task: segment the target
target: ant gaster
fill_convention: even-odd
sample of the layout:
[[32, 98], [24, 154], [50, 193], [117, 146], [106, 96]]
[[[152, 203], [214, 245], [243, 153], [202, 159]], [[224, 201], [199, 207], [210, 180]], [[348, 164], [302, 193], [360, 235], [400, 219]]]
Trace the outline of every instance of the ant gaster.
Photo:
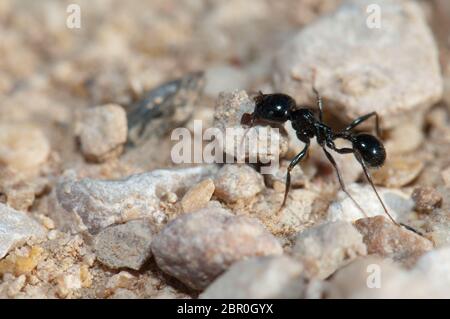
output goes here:
[[[347, 190], [335, 161], [327, 148], [341, 154], [348, 154], [352, 153], [361, 165], [365, 175], [389, 219], [396, 225], [401, 225], [410, 230], [421, 235], [420, 233], [409, 226], [397, 223], [389, 213], [384, 203], [376, 189], [368, 171], [368, 167], [379, 167], [384, 164], [386, 157], [386, 151], [381, 141], [371, 134], [363, 133], [355, 133], [353, 129], [370, 118], [374, 117], [377, 136], [380, 136], [379, 116], [375, 111], [359, 117], [353, 121], [343, 130], [335, 132], [323, 122], [323, 105], [321, 96], [313, 85], [313, 91], [316, 96], [316, 101], [319, 112], [318, 120], [314, 115], [313, 111], [307, 108], [296, 108], [296, 101], [288, 95], [280, 93], [268, 94], [259, 93], [254, 99], [255, 107], [253, 114], [245, 113], [241, 119], [241, 123], [251, 127], [258, 123], [264, 123], [284, 129], [283, 125], [286, 121], [290, 121], [298, 139], [306, 145], [291, 161], [287, 169], [286, 184], [283, 202], [281, 208], [285, 206], [291, 182], [291, 171], [307, 154], [311, 139], [315, 137], [318, 143], [322, 148], [326, 156], [335, 169], [341, 188], [364, 214], [364, 211]], [[352, 147], [338, 148], [333, 141], [339, 138], [351, 141]]]

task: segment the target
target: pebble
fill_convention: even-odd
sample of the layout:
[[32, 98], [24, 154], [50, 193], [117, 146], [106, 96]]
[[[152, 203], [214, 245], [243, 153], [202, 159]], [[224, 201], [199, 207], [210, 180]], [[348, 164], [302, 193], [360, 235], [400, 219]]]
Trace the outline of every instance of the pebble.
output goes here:
[[[258, 159], [260, 163], [267, 163], [277, 160], [288, 152], [288, 137], [281, 134], [280, 130], [266, 126], [255, 126], [248, 131], [246, 137], [247, 142], [241, 144], [247, 127], [240, 124], [243, 113], [253, 113], [255, 105], [245, 91], [234, 91], [232, 92], [224, 92], [220, 93], [215, 107], [214, 120], [214, 127], [218, 129], [224, 138], [223, 145], [223, 152], [228, 155], [239, 159], [238, 155], [243, 154], [246, 159]], [[247, 147], [248, 140], [252, 141], [254, 138], [257, 142], [258, 147]], [[226, 134], [227, 129], [233, 130], [234, 135]]]
[[23, 182], [20, 182], [5, 188], [4, 190], [6, 197], [6, 203], [11, 207], [17, 210], [26, 211], [31, 207], [34, 202], [35, 198], [35, 191], [34, 187]]
[[133, 175], [121, 180], [107, 180], [85, 179], [78, 181], [72, 180], [64, 181], [57, 186], [56, 193], [58, 201], [67, 212], [79, 217], [86, 228], [92, 233], [96, 233], [103, 228], [116, 223], [122, 223], [133, 219], [148, 218], [156, 224], [160, 224], [168, 218], [160, 206], [162, 194], [173, 193], [179, 190], [184, 190], [203, 179], [211, 176], [218, 171], [216, 165], [205, 165], [187, 168], [175, 169], [164, 169]]
[[114, 158], [121, 154], [123, 149], [123, 145], [126, 141], [127, 137], [127, 119], [125, 110], [120, 105], [112, 104], [105, 104], [107, 105], [98, 106], [84, 111], [81, 122], [77, 128], [81, 146], [81, 150], [86, 159], [97, 162], [102, 162], [108, 159]]
[[[274, 65], [274, 81], [276, 90], [292, 94], [299, 104], [313, 105], [312, 82], [312, 71], [316, 70], [316, 86], [329, 105], [336, 105], [329, 110], [346, 121], [375, 110], [380, 114], [385, 127], [392, 127], [413, 113], [420, 112], [441, 99], [443, 92], [443, 82], [440, 70], [437, 47], [420, 6], [412, 1], [368, 0], [351, 0], [339, 7], [333, 14], [324, 16], [304, 28], [287, 42], [277, 54]], [[381, 29], [367, 27], [368, 14], [365, 9], [375, 3], [381, 7]], [[384, 53], [384, 58], [380, 59], [380, 52]]]
[[163, 271], [179, 280], [193, 289], [200, 290], [205, 288], [232, 264], [237, 261], [254, 256], [277, 255], [282, 254], [282, 248], [278, 241], [268, 232], [258, 220], [244, 216], [236, 216], [223, 209], [217, 208], [208, 208], [199, 211], [182, 215], [168, 224], [153, 240], [152, 245], [153, 254], [157, 264]]
[[5, 258], [0, 260], [0, 274], [10, 273], [18, 276], [22, 274], [28, 274], [35, 269], [44, 251], [42, 247], [36, 245], [31, 247], [27, 246], [24, 246], [11, 251]]
[[50, 143], [42, 130], [34, 126], [28, 124], [10, 123], [0, 123], [0, 163], [13, 170], [23, 173], [33, 173], [38, 170], [40, 166], [46, 162], [50, 154]]
[[46, 234], [45, 228], [36, 221], [23, 212], [18, 211], [5, 205], [0, 203], [0, 259], [4, 257], [10, 250], [24, 243], [29, 239], [34, 238], [44, 238]]
[[412, 194], [412, 198], [415, 203], [415, 211], [422, 213], [430, 213], [435, 209], [441, 206], [442, 202], [442, 197], [440, 193], [436, 189], [432, 187], [428, 187], [424, 186], [425, 187], [419, 187], [415, 188]]
[[127, 289], [132, 288], [133, 281], [135, 281], [135, 277], [131, 274], [128, 272], [124, 271], [120, 271], [119, 273], [112, 276], [107, 282], [105, 287], [106, 289], [106, 295], [110, 295], [114, 293], [119, 289], [124, 288], [122, 289]]
[[441, 175], [442, 177], [442, 178], [444, 181], [445, 186], [449, 188], [450, 188], [450, 166], [446, 168], [442, 171]]
[[363, 236], [364, 243], [366, 244], [368, 254], [377, 254], [384, 257], [388, 257], [397, 260], [406, 260], [410, 258], [414, 259], [427, 251], [432, 249], [433, 245], [431, 241], [409, 230], [407, 230], [394, 224], [382, 216], [375, 216], [377, 217], [363, 218], [356, 221], [355, 225], [358, 230]]
[[215, 190], [215, 186], [212, 179], [209, 178], [204, 180], [190, 188], [188, 192], [184, 195], [181, 201], [181, 205], [184, 212], [190, 212], [198, 210], [206, 206], [206, 205], [210, 200]]
[[[336, 200], [330, 204], [327, 214], [327, 220], [331, 221], [342, 220], [353, 222], [360, 218], [377, 216], [378, 215], [385, 215], [385, 213], [373, 190], [369, 184], [363, 185], [355, 183], [347, 186], [348, 191], [364, 211], [364, 214], [342, 190], [338, 192]], [[394, 219], [401, 217], [409, 213], [413, 209], [414, 204], [411, 198], [400, 190], [396, 189], [382, 188], [378, 187], [377, 190], [384, 202], [389, 212]]]
[[361, 235], [351, 223], [342, 221], [329, 222], [309, 228], [299, 233], [292, 251], [293, 256], [302, 262], [305, 267], [305, 274], [309, 277], [313, 277], [321, 279], [325, 279], [345, 264], [359, 256], [366, 255], [367, 251]]
[[234, 263], [227, 271], [216, 279], [200, 296], [201, 299], [259, 299], [302, 298], [305, 292], [306, 283], [303, 274], [303, 265], [292, 258], [287, 256], [264, 256], [262, 257], [256, 257]]
[[410, 158], [403, 156], [400, 157], [388, 158], [384, 166], [376, 170], [372, 173], [372, 177], [375, 184], [393, 188], [399, 188], [409, 184], [412, 182], [420, 175], [424, 168], [424, 163], [420, 160], [414, 158]]
[[121, 225], [114, 225], [106, 228], [96, 235], [94, 242], [94, 247], [97, 258], [101, 263], [113, 269], [128, 268], [139, 270], [151, 256], [151, 245], [154, 234], [150, 223], [147, 220], [142, 219], [138, 220], [133, 220]]
[[[399, 155], [403, 157], [405, 153], [412, 152], [416, 150], [423, 144], [425, 136], [423, 130], [423, 117], [421, 113], [417, 113], [412, 116], [413, 118], [404, 123], [403, 122], [389, 129], [388, 133], [389, 137], [384, 144], [387, 154], [392, 155]], [[384, 119], [382, 123], [384, 123]]]
[[215, 190], [214, 195], [228, 203], [236, 202], [239, 200], [243, 200], [250, 199], [263, 190], [265, 186], [263, 176], [250, 166], [243, 164], [226, 164], [219, 170], [214, 179]]

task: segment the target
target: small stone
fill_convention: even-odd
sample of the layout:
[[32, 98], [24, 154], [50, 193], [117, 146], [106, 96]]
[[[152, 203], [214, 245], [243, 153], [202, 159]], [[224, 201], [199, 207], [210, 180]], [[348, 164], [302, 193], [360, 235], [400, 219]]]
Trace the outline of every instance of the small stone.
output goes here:
[[425, 238], [409, 230], [407, 230], [392, 223], [382, 216], [375, 216], [377, 217], [364, 218], [357, 220], [355, 225], [358, 230], [363, 236], [364, 243], [366, 244], [368, 254], [377, 254], [383, 257], [389, 257], [398, 260], [413, 258], [414, 259], [429, 250], [433, 248], [432, 242]]
[[[330, 221], [343, 220], [353, 222], [360, 218], [377, 216], [378, 215], [385, 215], [383, 208], [370, 185], [363, 185], [354, 183], [347, 186], [348, 191], [364, 211], [363, 213], [342, 190], [338, 192], [336, 201], [333, 202], [329, 207], [327, 214], [327, 220]], [[377, 190], [385, 204], [392, 217], [397, 220], [397, 217], [403, 216], [409, 213], [413, 208], [414, 204], [410, 196], [397, 189], [382, 188], [378, 187]]]
[[28, 274], [34, 269], [35, 269], [43, 252], [43, 248], [39, 246], [34, 246], [30, 248], [28, 247], [23, 247], [23, 249], [16, 251], [14, 251], [8, 255], [2, 260], [0, 260], [0, 274], [9, 273], [15, 274], [17, 276], [23, 274]]
[[264, 180], [262, 175], [249, 166], [244, 164], [225, 164], [216, 175], [214, 180], [215, 190], [214, 195], [228, 203], [236, 202], [239, 200], [245, 200], [253, 197], [264, 189]]
[[[37, 217], [41, 223], [45, 228], [49, 230], [53, 230], [55, 227], [55, 225], [54, 221], [50, 218], [41, 214], [39, 215], [37, 215]], [[48, 233], [47, 235], [49, 235]]]
[[31, 186], [22, 182], [18, 182], [20, 183], [15, 184], [10, 187], [6, 187], [5, 192], [6, 197], [7, 201], [6, 201], [9, 206], [17, 210], [26, 211], [33, 203], [35, 199], [35, 189]]
[[403, 156], [388, 159], [384, 165], [380, 168], [376, 170], [372, 173], [372, 178], [375, 184], [393, 188], [398, 188], [406, 185], [412, 182], [419, 176], [422, 171], [424, 167], [424, 163], [420, 160], [413, 158], [406, 158]]
[[[244, 113], [253, 113], [255, 105], [253, 100], [251, 100], [245, 91], [235, 91], [231, 93], [222, 92], [219, 96], [215, 109], [214, 120], [214, 127], [218, 129], [221, 134], [223, 141], [223, 152], [232, 158], [243, 159], [248, 159], [261, 162], [267, 164], [277, 160], [288, 152], [288, 136], [282, 135], [279, 129], [268, 126], [257, 125], [248, 130], [243, 140], [247, 126], [241, 126], [241, 118]], [[252, 147], [248, 147], [249, 141], [252, 142]]]
[[182, 215], [168, 224], [153, 240], [152, 249], [157, 265], [165, 272], [181, 281], [193, 289], [201, 290], [206, 287], [232, 264], [237, 261], [254, 256], [277, 255], [282, 253], [281, 245], [263, 226], [258, 220], [244, 216], [234, 216], [226, 210], [218, 208], [208, 208], [196, 212]]
[[56, 195], [58, 202], [67, 212], [80, 219], [85, 227], [93, 234], [97, 233], [103, 228], [113, 224], [126, 222], [133, 219], [148, 218], [156, 224], [160, 224], [167, 220], [167, 216], [160, 206], [162, 194], [172, 193], [184, 190], [203, 179], [211, 176], [218, 171], [215, 165], [201, 165], [195, 167], [176, 169], [157, 170], [145, 173], [133, 175], [121, 180], [105, 180], [85, 179], [77, 181], [71, 179], [62, 181], [56, 188]]
[[100, 262], [109, 267], [115, 269], [127, 267], [138, 271], [151, 256], [151, 246], [153, 235], [152, 228], [147, 220], [133, 220], [124, 224], [111, 226], [104, 229], [95, 237], [94, 243], [94, 247], [97, 258]]
[[411, 116], [411, 120], [406, 121], [399, 124], [389, 129], [388, 134], [389, 138], [387, 140], [384, 145], [386, 150], [387, 154], [394, 155], [400, 155], [401, 159], [405, 153], [412, 152], [418, 149], [422, 144], [425, 138], [423, 128], [423, 117], [420, 112]]
[[292, 251], [293, 256], [301, 261], [305, 268], [305, 274], [309, 277], [315, 277], [321, 279], [325, 279], [339, 268], [359, 256], [366, 255], [366, 246], [364, 245], [362, 236], [350, 222], [338, 221], [336, 222], [330, 222], [309, 228], [304, 231], [299, 233]]
[[190, 188], [188, 192], [184, 195], [181, 201], [181, 204], [184, 212], [190, 212], [195, 211], [202, 208], [206, 206], [206, 205], [210, 200], [215, 190], [215, 186], [212, 179], [206, 179]]
[[413, 190], [412, 197], [415, 203], [415, 211], [422, 213], [430, 213], [435, 209], [441, 206], [442, 202], [442, 197], [436, 189], [432, 187], [418, 187]]
[[[313, 105], [312, 74], [316, 69], [316, 86], [330, 106], [329, 110], [347, 122], [357, 117], [376, 110], [383, 120], [383, 126], [392, 127], [416, 113], [421, 112], [442, 98], [443, 82], [440, 69], [437, 47], [420, 6], [413, 1], [367, 0], [352, 0], [346, 2], [330, 15], [326, 15], [302, 29], [297, 36], [291, 38], [276, 55], [274, 69], [274, 81], [276, 90], [294, 95], [299, 105]], [[382, 10], [381, 29], [368, 27], [367, 23], [368, 19], [367, 8], [376, 3]], [[384, 58], [380, 59], [380, 52], [384, 53]]]
[[30, 217], [25, 213], [15, 210], [5, 205], [0, 203], [0, 259], [4, 257], [10, 250], [24, 243], [29, 239], [34, 238], [43, 238], [47, 235], [44, 227]]
[[447, 168], [443, 170], [441, 174], [444, 181], [445, 186], [449, 188], [450, 188], [450, 166], [448, 167]]
[[108, 281], [106, 285], [107, 294], [109, 295], [115, 293], [117, 289], [123, 288], [128, 289], [132, 287], [133, 282], [136, 278], [131, 274], [130, 273], [125, 271], [122, 271], [117, 274], [113, 275]]
[[62, 298], [70, 297], [73, 293], [74, 289], [75, 290], [81, 289], [83, 287], [81, 277], [80, 268], [78, 265], [74, 265], [67, 270], [67, 272], [57, 277], [56, 281], [58, 286], [57, 285], [58, 291], [58, 295]]
[[287, 256], [266, 256], [252, 258], [234, 263], [227, 271], [216, 279], [199, 297], [203, 299], [268, 299], [291, 298], [302, 298], [306, 289], [306, 285], [305, 278], [302, 276], [303, 268], [302, 264]]
[[47, 161], [50, 153], [50, 145], [48, 140], [43, 131], [36, 127], [19, 123], [12, 124], [0, 123], [0, 164], [19, 172], [34, 172], [43, 164]]
[[108, 159], [117, 157], [123, 151], [123, 145], [126, 141], [127, 137], [127, 120], [125, 111], [121, 106], [113, 104], [109, 104], [88, 109], [84, 113], [79, 128], [79, 135], [82, 153], [89, 160], [98, 162], [102, 162]]

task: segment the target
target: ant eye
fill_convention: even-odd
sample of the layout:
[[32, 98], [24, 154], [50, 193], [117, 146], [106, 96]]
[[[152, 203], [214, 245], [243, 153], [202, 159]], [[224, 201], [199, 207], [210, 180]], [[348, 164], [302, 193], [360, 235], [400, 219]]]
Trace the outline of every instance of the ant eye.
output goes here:
[[353, 148], [358, 151], [361, 156], [363, 160], [368, 166], [373, 167], [377, 167], [382, 166], [386, 158], [386, 152], [384, 147], [382, 143], [378, 139], [373, 136], [369, 134], [359, 134], [354, 137], [353, 144]]

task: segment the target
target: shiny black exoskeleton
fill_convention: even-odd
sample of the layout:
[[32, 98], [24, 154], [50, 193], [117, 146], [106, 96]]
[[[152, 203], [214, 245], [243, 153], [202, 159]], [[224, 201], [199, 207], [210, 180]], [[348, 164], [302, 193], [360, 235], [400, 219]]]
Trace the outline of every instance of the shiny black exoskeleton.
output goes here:
[[[388, 212], [372, 181], [368, 172], [368, 167], [379, 167], [385, 162], [386, 156], [386, 151], [381, 141], [374, 136], [366, 133], [356, 133], [352, 130], [360, 124], [374, 116], [375, 121], [377, 136], [380, 132], [379, 127], [379, 119], [377, 113], [373, 112], [359, 117], [352, 122], [343, 130], [335, 132], [323, 122], [323, 111], [322, 100], [317, 90], [313, 88], [316, 98], [319, 114], [318, 119], [312, 110], [304, 107], [298, 108], [294, 99], [288, 95], [279, 93], [271, 94], [264, 94], [260, 92], [255, 98], [255, 108], [252, 114], [245, 113], [242, 119], [242, 123], [252, 126], [258, 123], [266, 123], [280, 127], [287, 121], [290, 121], [298, 139], [305, 143], [304, 149], [292, 159], [287, 169], [286, 186], [282, 207], [284, 207], [290, 187], [291, 178], [290, 173], [293, 168], [304, 158], [310, 145], [310, 140], [315, 137], [318, 143], [322, 148], [327, 158], [335, 168], [339, 182], [343, 190], [362, 211], [360, 206], [347, 191], [335, 161], [328, 150], [332, 150], [341, 154], [347, 154], [352, 153], [362, 166], [365, 175], [376, 194], [386, 213], [393, 222], [397, 224]], [[346, 139], [352, 143], [352, 147], [338, 148], [334, 142], [337, 138]], [[411, 230], [410, 226], [404, 226]]]

